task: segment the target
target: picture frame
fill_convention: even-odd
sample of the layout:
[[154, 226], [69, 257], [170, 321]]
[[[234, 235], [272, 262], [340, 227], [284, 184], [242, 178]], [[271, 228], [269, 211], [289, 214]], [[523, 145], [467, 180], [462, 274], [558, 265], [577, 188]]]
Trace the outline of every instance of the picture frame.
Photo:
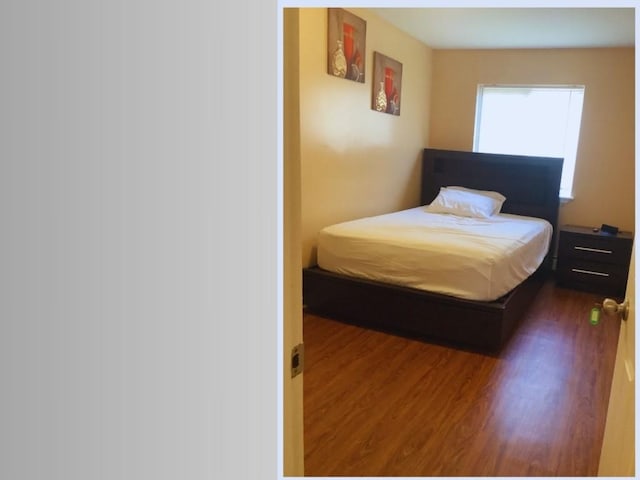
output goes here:
[[365, 83], [366, 37], [366, 21], [355, 15], [341, 8], [328, 8], [327, 72], [331, 75], [360, 83]]
[[402, 76], [402, 63], [376, 51], [374, 54], [374, 63], [372, 89], [372, 109], [382, 113], [386, 113], [398, 116], [400, 115]]

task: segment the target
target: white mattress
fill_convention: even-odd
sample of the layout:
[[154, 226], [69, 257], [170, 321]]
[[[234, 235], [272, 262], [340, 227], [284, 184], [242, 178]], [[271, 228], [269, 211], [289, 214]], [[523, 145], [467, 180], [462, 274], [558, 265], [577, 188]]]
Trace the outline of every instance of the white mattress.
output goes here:
[[338, 273], [410, 287], [472, 300], [492, 301], [507, 293], [531, 275], [541, 264], [548, 250], [552, 233], [552, 225], [543, 219], [505, 214], [499, 214], [487, 219], [480, 219], [430, 213], [423, 206], [388, 214], [356, 220], [325, 227], [318, 235], [318, 265], [323, 269]]

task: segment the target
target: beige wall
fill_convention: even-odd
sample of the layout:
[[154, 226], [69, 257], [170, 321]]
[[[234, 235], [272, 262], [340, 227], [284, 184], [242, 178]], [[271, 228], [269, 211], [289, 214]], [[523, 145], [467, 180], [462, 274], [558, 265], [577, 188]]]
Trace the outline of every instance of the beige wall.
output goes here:
[[[300, 117], [302, 204], [302, 254], [304, 266], [314, 264], [316, 260], [315, 246], [317, 233], [321, 228], [330, 224], [369, 215], [384, 213], [416, 205], [419, 200], [419, 162], [421, 151], [428, 143], [431, 66], [431, 49], [388, 24], [367, 9], [348, 9], [367, 22], [364, 84], [335, 77], [327, 74], [327, 8], [300, 9]], [[373, 59], [373, 51], [378, 51], [403, 63], [401, 115], [395, 116], [371, 110]]]
[[574, 181], [574, 199], [560, 208], [560, 223], [587, 225], [613, 224], [627, 230], [634, 230], [635, 99], [634, 95], [635, 79], [634, 48], [614, 49], [516, 50], [433, 50], [433, 74], [431, 98], [430, 147], [469, 150], [473, 145], [476, 93], [478, 84], [504, 83], [523, 84], [585, 84], [583, 115]]

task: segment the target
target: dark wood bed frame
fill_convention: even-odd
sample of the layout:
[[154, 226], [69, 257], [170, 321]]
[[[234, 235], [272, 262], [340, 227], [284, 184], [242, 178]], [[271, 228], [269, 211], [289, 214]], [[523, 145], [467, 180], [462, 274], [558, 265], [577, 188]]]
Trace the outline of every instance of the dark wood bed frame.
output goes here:
[[501, 212], [544, 218], [555, 227], [550, 250], [545, 261], [535, 274], [513, 290], [496, 301], [488, 302], [466, 300], [430, 292], [332, 273], [315, 266], [303, 269], [303, 301], [306, 311], [344, 322], [437, 342], [486, 351], [496, 351], [502, 347], [535, 297], [547, 273], [550, 269], [556, 234], [559, 203], [559, 188], [563, 160], [558, 158], [505, 155], [433, 149], [425, 149], [423, 153], [422, 170], [421, 204], [429, 204], [437, 195], [441, 187], [454, 185], [477, 189], [498, 191], [507, 197]]

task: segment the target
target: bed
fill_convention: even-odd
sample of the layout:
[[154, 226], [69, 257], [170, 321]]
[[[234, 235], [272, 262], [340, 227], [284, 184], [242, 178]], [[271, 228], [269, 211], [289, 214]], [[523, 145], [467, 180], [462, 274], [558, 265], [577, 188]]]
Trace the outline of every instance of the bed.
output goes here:
[[[303, 301], [306, 311], [345, 322], [461, 347], [496, 351], [504, 345], [533, 300], [551, 267], [553, 247], [556, 243], [560, 177], [562, 170], [562, 159], [558, 158], [505, 155], [433, 149], [424, 149], [422, 161], [421, 203], [418, 207], [382, 216], [383, 227], [365, 218], [323, 229], [323, 247], [318, 253], [319, 265], [303, 269]], [[385, 246], [384, 238], [388, 231], [405, 222], [412, 223], [417, 215], [430, 223], [437, 217], [452, 217], [428, 212], [440, 200], [439, 193], [453, 186], [482, 191], [499, 192], [504, 198], [498, 217], [501, 221], [525, 219], [541, 227], [534, 233], [521, 233], [514, 243], [493, 245], [493, 253], [474, 253], [465, 259], [446, 258], [455, 237], [445, 237], [438, 241], [449, 247], [442, 251], [441, 267], [449, 267], [452, 276], [424, 267], [438, 263], [432, 251], [422, 251], [413, 241], [414, 232], [400, 241]], [[529, 261], [519, 260], [515, 267], [510, 259], [501, 267], [498, 254], [514, 245], [538, 244]], [[365, 243], [372, 243], [374, 252], [394, 267], [391, 272], [379, 272], [374, 262], [359, 253], [365, 251]], [[508, 282], [483, 282], [483, 278], [505, 279], [510, 271], [520, 272]], [[351, 236], [351, 244], [332, 243], [332, 237]], [[478, 261], [469, 273], [462, 268], [472, 260]], [[472, 219], [471, 224], [486, 223], [483, 219]], [[405, 267], [416, 264], [415, 273]], [[469, 245], [464, 245], [461, 251], [469, 251]], [[463, 278], [457, 284], [452, 278]], [[355, 226], [361, 230], [349, 230]]]

